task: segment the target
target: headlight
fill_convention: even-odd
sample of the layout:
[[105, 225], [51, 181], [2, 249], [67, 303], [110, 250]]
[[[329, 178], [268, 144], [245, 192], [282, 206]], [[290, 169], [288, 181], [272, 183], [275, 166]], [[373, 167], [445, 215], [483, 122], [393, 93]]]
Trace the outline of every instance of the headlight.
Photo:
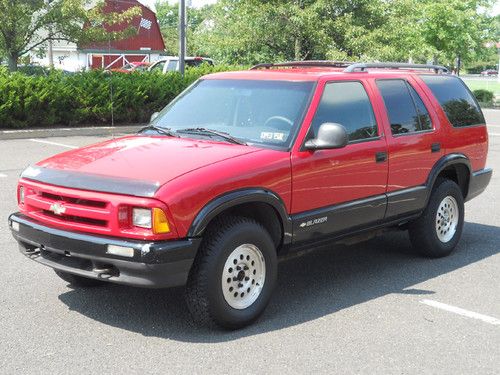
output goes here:
[[[132, 208], [132, 225], [138, 227], [149, 229], [152, 229], [153, 233], [157, 234], [170, 233], [170, 226], [167, 218], [165, 213], [162, 209], [158, 208]], [[119, 223], [127, 223], [127, 212], [126, 208], [119, 212]]]
[[152, 227], [152, 213], [151, 209], [139, 208], [133, 208], [132, 213], [132, 225], [139, 227], [151, 229]]

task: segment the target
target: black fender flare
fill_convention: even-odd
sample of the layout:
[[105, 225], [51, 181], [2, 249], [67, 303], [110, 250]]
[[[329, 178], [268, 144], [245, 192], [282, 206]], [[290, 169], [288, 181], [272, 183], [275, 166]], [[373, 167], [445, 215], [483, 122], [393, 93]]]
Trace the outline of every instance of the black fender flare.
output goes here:
[[206, 204], [198, 213], [192, 223], [187, 234], [188, 237], [197, 237], [201, 236], [211, 220], [224, 211], [241, 204], [248, 203], [264, 203], [269, 205], [274, 208], [281, 222], [283, 230], [283, 244], [290, 244], [292, 237], [292, 226], [291, 219], [287, 212], [285, 205], [281, 198], [275, 193], [269, 190], [260, 188], [246, 188], [229, 192], [215, 198]]
[[470, 161], [465, 154], [457, 153], [453, 153], [444, 156], [437, 161], [434, 165], [429, 174], [426, 184], [429, 193], [428, 194], [427, 201], [430, 197], [430, 193], [439, 174], [446, 168], [452, 165], [456, 165], [460, 164], [465, 166], [468, 171], [468, 182], [470, 182], [470, 178], [472, 174], [472, 169]]

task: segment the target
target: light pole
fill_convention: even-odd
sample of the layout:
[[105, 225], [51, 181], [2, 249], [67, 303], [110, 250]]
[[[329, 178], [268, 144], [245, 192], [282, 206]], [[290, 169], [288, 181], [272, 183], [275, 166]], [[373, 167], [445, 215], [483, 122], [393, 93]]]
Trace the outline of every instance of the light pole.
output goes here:
[[180, 73], [184, 76], [185, 67], [186, 45], [186, 4], [185, 0], [179, 0], [179, 69]]
[[[49, 66], [51, 69], [54, 68], [53, 50], [52, 33], [52, 28], [50, 24], [47, 31], [48, 33], [48, 54]], [[50, 1], [52, 0], [46, 0], [47, 10], [50, 11]]]

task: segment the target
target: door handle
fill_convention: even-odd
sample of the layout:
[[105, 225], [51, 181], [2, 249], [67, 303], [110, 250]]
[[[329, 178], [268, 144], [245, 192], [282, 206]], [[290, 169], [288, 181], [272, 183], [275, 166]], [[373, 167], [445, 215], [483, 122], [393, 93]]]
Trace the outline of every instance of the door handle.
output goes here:
[[441, 144], [439, 143], [432, 143], [431, 146], [431, 151], [432, 153], [437, 152], [439, 152], [441, 149]]
[[383, 162], [387, 160], [387, 153], [385, 152], [376, 152], [375, 157], [376, 162], [378, 163]]

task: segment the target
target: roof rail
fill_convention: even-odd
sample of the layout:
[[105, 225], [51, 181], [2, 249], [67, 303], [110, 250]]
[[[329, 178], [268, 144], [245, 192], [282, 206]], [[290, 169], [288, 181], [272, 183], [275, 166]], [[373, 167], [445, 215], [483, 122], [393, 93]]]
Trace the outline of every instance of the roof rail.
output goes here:
[[258, 64], [250, 68], [250, 70], [267, 69], [278, 67], [276, 68], [283, 67], [327, 67], [346, 68], [353, 65], [353, 62], [340, 61], [318, 60], [305, 60], [303, 61], [294, 61], [279, 63], [264, 63]]
[[369, 68], [392, 69], [427, 69], [434, 70], [436, 74], [440, 72], [444, 73], [448, 73], [449, 71], [446, 67], [438, 65], [426, 64], [421, 64], [399, 63], [355, 63], [348, 66], [343, 72], [354, 72], [358, 70], [362, 72]]

